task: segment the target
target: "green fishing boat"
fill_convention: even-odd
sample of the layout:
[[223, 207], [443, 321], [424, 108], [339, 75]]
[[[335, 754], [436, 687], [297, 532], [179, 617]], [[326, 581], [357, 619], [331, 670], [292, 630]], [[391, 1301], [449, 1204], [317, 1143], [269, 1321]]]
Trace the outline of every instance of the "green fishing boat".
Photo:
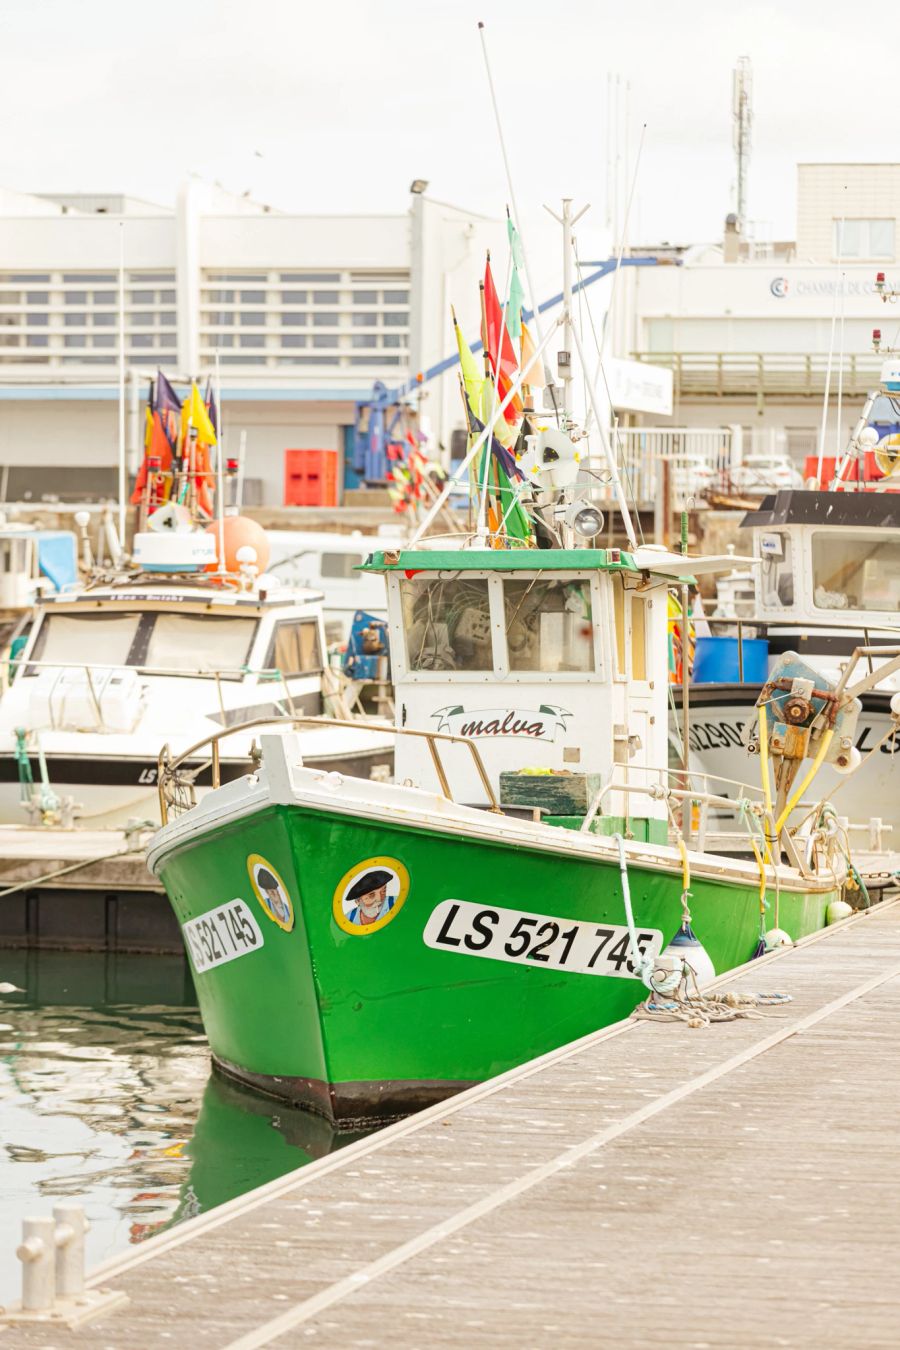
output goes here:
[[[278, 729], [262, 737], [258, 771], [214, 790], [158, 833], [149, 856], [181, 923], [214, 1060], [221, 1071], [273, 1095], [304, 1103], [337, 1123], [393, 1119], [628, 1014], [648, 994], [642, 975], [676, 939], [698, 970], [722, 972], [752, 957], [767, 926], [795, 940], [824, 925], [828, 906], [840, 898], [842, 878], [831, 871], [738, 860], [687, 850], [687, 871], [670, 815], [684, 797], [664, 770], [667, 719], [666, 586], [680, 559], [645, 550], [572, 549], [376, 554], [369, 565], [387, 575], [397, 706], [396, 784], [380, 783], [303, 767], [297, 735]], [[760, 908], [761, 881], [770, 906], [778, 890], [778, 913]], [[622, 882], [630, 890], [631, 927]], [[692, 927], [682, 933], [686, 904]]]
[[[689, 966], [702, 982], [774, 944], [798, 939], [821, 927], [842, 890], [845, 868], [812, 833], [804, 850], [790, 844], [790, 773], [780, 775], [779, 818], [748, 789], [728, 801], [667, 770], [668, 590], [705, 570], [729, 570], [734, 558], [693, 558], [637, 543], [612, 454], [605, 462], [629, 541], [628, 549], [596, 547], [603, 521], [580, 473], [586, 442], [567, 413], [552, 419], [524, 410], [515, 457], [488, 436], [529, 377], [549, 334], [489, 407], [470, 353], [459, 338], [470, 427], [478, 526], [467, 546], [456, 551], [411, 548], [373, 554], [366, 568], [385, 577], [396, 710], [395, 779], [388, 784], [304, 766], [298, 735], [284, 723], [261, 735], [254, 771], [218, 787], [193, 806], [182, 766], [197, 761], [201, 747], [159, 761], [164, 826], [152, 842], [148, 864], [166, 889], [183, 932], [214, 1062], [221, 1072], [276, 1097], [304, 1104], [342, 1127], [394, 1119], [623, 1017], [649, 995], [670, 996]], [[733, 809], [755, 838], [749, 861], [711, 854], [684, 841], [694, 802], [700, 811]], [[560, 373], [567, 387], [573, 329], [570, 268], [566, 276]], [[821, 738], [821, 706], [808, 701], [808, 754]]]

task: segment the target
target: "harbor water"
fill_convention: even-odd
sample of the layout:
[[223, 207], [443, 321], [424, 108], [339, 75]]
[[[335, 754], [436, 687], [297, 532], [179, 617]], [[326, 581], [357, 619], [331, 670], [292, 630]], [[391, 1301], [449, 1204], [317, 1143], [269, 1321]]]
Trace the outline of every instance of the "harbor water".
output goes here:
[[19, 1264], [14, 1255], [24, 1216], [50, 1214], [54, 1204], [67, 1199], [83, 1201], [89, 1221], [88, 1269], [135, 1243], [303, 1165], [357, 1136], [335, 1134], [323, 1120], [244, 1090], [211, 1073], [209, 1056], [189, 971], [181, 957], [3, 951], [0, 955], [0, 981], [19, 985], [25, 992], [0, 995], [0, 1195], [0, 1303], [18, 1295]]

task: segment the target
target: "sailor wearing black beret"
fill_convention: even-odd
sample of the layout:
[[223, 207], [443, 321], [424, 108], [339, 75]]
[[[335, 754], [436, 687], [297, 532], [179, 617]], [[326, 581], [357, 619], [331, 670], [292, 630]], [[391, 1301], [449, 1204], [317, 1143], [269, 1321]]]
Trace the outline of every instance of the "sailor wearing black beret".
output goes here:
[[351, 923], [367, 926], [373, 924], [390, 912], [396, 900], [396, 895], [387, 896], [387, 887], [395, 878], [392, 872], [381, 869], [373, 869], [362, 874], [356, 881], [345, 897], [345, 903], [354, 903], [347, 916]]

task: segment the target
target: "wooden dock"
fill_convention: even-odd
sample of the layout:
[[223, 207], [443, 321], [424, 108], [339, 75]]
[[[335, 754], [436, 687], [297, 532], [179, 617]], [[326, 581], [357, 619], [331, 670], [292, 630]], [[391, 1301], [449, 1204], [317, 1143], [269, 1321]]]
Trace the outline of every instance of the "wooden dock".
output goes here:
[[16, 1347], [98, 1346], [108, 1350], [144, 1350], [171, 1345], [242, 1350], [264, 1345], [350, 1347], [622, 1345], [628, 1347], [895, 1347], [900, 1339], [900, 1284], [895, 1271], [900, 1218], [900, 901], [890, 902], [723, 978], [725, 989], [789, 993], [793, 1001], [752, 1018], [698, 1029], [634, 1019], [605, 1029], [253, 1192], [105, 1264], [91, 1281], [129, 1294], [129, 1306], [77, 1332], [17, 1327], [6, 1335]]

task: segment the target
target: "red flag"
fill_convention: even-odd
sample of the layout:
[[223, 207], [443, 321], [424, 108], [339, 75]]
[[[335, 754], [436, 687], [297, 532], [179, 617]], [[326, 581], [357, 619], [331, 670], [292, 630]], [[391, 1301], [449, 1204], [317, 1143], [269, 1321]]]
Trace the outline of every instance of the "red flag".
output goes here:
[[[494, 284], [489, 257], [486, 263], [484, 284], [485, 348], [497, 384], [500, 401], [505, 397], [516, 377], [518, 366], [512, 341], [503, 318], [503, 310]], [[507, 423], [516, 423], [522, 414], [523, 404], [517, 393], [504, 410]]]
[[[148, 475], [148, 459], [153, 458], [159, 461], [157, 473], [167, 475], [171, 474], [172, 454], [171, 446], [161, 419], [163, 414], [154, 411], [148, 425], [148, 433], [145, 455], [138, 472], [131, 502], [137, 504], [142, 502]], [[157, 490], [161, 485], [158, 478], [156, 482]], [[151, 507], [160, 503], [151, 502]]]

